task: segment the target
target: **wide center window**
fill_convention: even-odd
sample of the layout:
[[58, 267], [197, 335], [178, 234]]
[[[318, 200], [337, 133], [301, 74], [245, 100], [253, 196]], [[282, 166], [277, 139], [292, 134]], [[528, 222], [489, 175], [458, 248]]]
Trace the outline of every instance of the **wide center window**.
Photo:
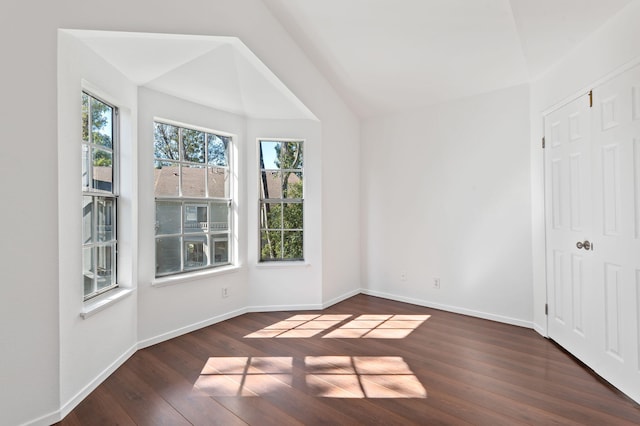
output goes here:
[[154, 187], [156, 214], [155, 227], [156, 277], [231, 264], [231, 204], [230, 154], [231, 137], [213, 131], [182, 126], [156, 121], [154, 125], [154, 165], [155, 183]]

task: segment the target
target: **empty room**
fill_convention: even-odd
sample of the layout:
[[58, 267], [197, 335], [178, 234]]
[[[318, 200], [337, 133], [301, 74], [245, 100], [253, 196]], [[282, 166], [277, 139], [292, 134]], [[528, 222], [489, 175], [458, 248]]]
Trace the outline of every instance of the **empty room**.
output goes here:
[[31, 2], [6, 0], [0, 6], [2, 61], [0, 84], [4, 153], [0, 155], [2, 287], [0, 306], [0, 425], [260, 425], [333, 424], [640, 425], [640, 25], [640, 0], [139, 0]]

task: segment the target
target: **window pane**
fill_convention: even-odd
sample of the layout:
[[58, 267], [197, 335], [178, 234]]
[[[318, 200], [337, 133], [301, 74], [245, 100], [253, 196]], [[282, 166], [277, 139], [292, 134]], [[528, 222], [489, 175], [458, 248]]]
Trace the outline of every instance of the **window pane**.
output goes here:
[[280, 259], [281, 257], [282, 232], [278, 231], [261, 231], [261, 260], [271, 260]]
[[189, 204], [185, 205], [184, 224], [184, 233], [199, 233], [206, 232], [208, 228], [207, 209], [207, 204]]
[[284, 248], [283, 259], [294, 260], [303, 260], [303, 231], [283, 231], [283, 240]]
[[190, 236], [185, 238], [184, 245], [184, 265], [185, 269], [200, 268], [207, 266], [208, 260], [208, 253], [207, 236]]
[[113, 148], [112, 138], [113, 140], [113, 128], [112, 124], [113, 108], [101, 102], [94, 98], [90, 98], [91, 108], [91, 123], [92, 141], [94, 144], [103, 146], [109, 148]]
[[105, 246], [98, 246], [96, 252], [97, 289], [100, 290], [115, 284], [114, 258], [113, 256], [115, 252], [114, 246], [110, 245]]
[[82, 236], [83, 240], [83, 244], [90, 244], [93, 240], [93, 227], [92, 196], [83, 196], [83, 208], [82, 212], [83, 220]]
[[189, 129], [182, 128], [183, 155], [183, 160], [188, 162], [205, 163], [205, 133], [200, 131]]
[[261, 198], [264, 199], [282, 198], [282, 177], [281, 172], [270, 171], [263, 171], [261, 174]]
[[303, 182], [301, 173], [286, 173], [283, 179], [283, 185], [282, 190], [283, 198], [303, 198]]
[[266, 141], [260, 141], [260, 167], [267, 170], [272, 169], [280, 169], [280, 158], [279, 158], [281, 146], [280, 142]]
[[228, 235], [211, 235], [212, 247], [212, 255], [213, 263], [217, 264], [222, 263], [228, 263], [229, 259], [228, 249], [229, 249], [228, 239]]
[[224, 137], [213, 134], [208, 134], [208, 164], [212, 165], [221, 166], [228, 166], [228, 155], [229, 137]]
[[156, 231], [156, 235], [169, 234], [176, 234], [181, 232], [181, 212], [182, 206], [180, 202], [156, 201], [156, 222], [155, 227]]
[[280, 154], [281, 164], [281, 169], [302, 169], [303, 165], [302, 144], [299, 142], [283, 142]]
[[181, 167], [182, 179], [182, 195], [186, 197], [205, 197], [205, 187], [206, 169], [202, 166], [190, 166], [184, 165]]
[[282, 229], [282, 204], [278, 203], [270, 203], [262, 202], [260, 210], [260, 227], [265, 230], [270, 229]]
[[97, 241], [104, 242], [115, 240], [115, 230], [113, 226], [116, 212], [115, 205], [115, 201], [112, 199], [106, 199], [98, 196], [96, 199]]
[[210, 218], [209, 231], [223, 231], [229, 229], [229, 206], [227, 202], [213, 202], [209, 204], [210, 206]]
[[165, 161], [155, 161], [154, 178], [154, 194], [156, 197], [171, 196], [179, 196], [179, 181], [180, 169], [178, 164], [176, 163]]
[[173, 126], [161, 123], [154, 123], [154, 157], [158, 159], [165, 159], [177, 161], [179, 160], [179, 142], [178, 127]]
[[82, 148], [82, 187], [84, 191], [90, 188], [90, 174], [89, 176], [91, 165], [91, 157], [89, 153], [90, 149], [88, 145], [83, 145]]
[[94, 270], [93, 253], [94, 251], [92, 247], [83, 248], [83, 265], [84, 287], [84, 295], [86, 296], [90, 294], [95, 292], [94, 285]]
[[208, 172], [207, 179], [208, 185], [209, 197], [226, 198], [230, 198], [230, 184], [229, 173], [228, 169], [220, 168], [208, 168]]
[[113, 191], [113, 154], [109, 151], [98, 149], [94, 149], [92, 154], [93, 170], [93, 189], [111, 192]]
[[89, 143], [89, 117], [88, 119], [89, 111], [89, 98], [86, 93], [82, 93], [82, 131], [81, 129], [82, 141]]
[[303, 229], [303, 203], [284, 203], [283, 206], [283, 229]]
[[165, 238], [160, 238], [156, 239], [156, 275], [165, 274], [180, 271], [181, 267], [181, 251], [180, 247], [181, 241], [180, 237], [167, 237]]

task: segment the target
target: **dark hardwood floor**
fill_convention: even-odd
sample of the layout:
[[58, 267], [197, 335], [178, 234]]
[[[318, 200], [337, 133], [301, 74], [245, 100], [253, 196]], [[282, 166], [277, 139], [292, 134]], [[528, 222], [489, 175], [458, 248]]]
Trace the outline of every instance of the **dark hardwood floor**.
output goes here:
[[527, 329], [363, 295], [358, 295], [323, 311], [254, 313], [243, 315], [139, 351], [134, 355], [69, 414], [59, 425], [239, 425], [392, 424], [503, 425], [640, 425], [640, 406], [613, 388], [550, 341]]

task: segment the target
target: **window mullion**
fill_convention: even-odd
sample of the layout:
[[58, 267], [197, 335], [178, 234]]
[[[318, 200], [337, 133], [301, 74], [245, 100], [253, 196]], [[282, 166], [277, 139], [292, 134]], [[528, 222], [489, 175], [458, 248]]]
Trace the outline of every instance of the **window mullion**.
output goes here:
[[178, 181], [179, 186], [178, 190], [178, 194], [181, 198], [183, 195], [183, 173], [184, 175], [183, 166], [183, 161], [185, 160], [184, 156], [183, 135], [183, 129], [178, 127], [178, 174], [179, 172]]
[[184, 272], [184, 253], [185, 237], [184, 228], [185, 208], [186, 210], [185, 201], [181, 202], [180, 217], [180, 231], [179, 244], [180, 266], [180, 272]]
[[280, 243], [281, 245], [280, 258], [284, 259], [285, 258], [284, 245], [284, 231], [285, 227], [284, 218], [284, 202], [280, 202], [280, 221], [281, 225], [280, 234]]
[[88, 188], [93, 189], [94, 180], [93, 179], [93, 143], [92, 120], [92, 116], [93, 114], [91, 97], [89, 97], [88, 102], [88, 107], [87, 130], [88, 134], [87, 149], [87, 164]]
[[92, 195], [92, 239], [91, 243], [92, 245], [91, 249], [92, 261], [92, 289], [91, 293], [96, 293], [97, 291], [98, 270], [97, 263], [98, 258], [97, 247], [97, 221], [97, 208], [96, 197]]

